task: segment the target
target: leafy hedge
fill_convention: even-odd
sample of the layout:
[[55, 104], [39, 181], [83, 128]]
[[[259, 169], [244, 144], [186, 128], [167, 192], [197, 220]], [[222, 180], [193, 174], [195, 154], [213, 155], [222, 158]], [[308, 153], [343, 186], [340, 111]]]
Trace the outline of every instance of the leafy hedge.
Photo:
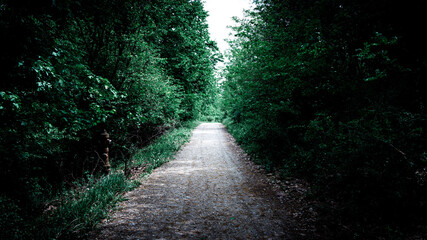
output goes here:
[[111, 1], [101, 0], [77, 1], [71, 0], [53, 1], [5, 0], [0, 2], [0, 31], [2, 38], [0, 62], [0, 136], [1, 167], [0, 172], [0, 195], [6, 209], [19, 209], [19, 216], [5, 214], [5, 219], [11, 219], [10, 224], [41, 215], [46, 203], [65, 186], [72, 187], [74, 182], [86, 177], [86, 172], [99, 178], [103, 163], [100, 154], [99, 135], [105, 128], [111, 137], [110, 161], [114, 164], [128, 163], [136, 152], [167, 131], [206, 114], [212, 105], [217, 85], [213, 73], [215, 64], [220, 58], [216, 45], [209, 37], [206, 21], [207, 14], [201, 1], [168, 1], [164, 0], [146, 1], [115, 0]]
[[[239, 25], [234, 28], [236, 38], [230, 40], [231, 49], [223, 88], [225, 123], [237, 140], [267, 168], [280, 172], [285, 176], [294, 176], [306, 178], [313, 184], [314, 193], [323, 203], [319, 208], [329, 228], [324, 232], [340, 239], [398, 238], [409, 231], [418, 231], [417, 226], [425, 226], [427, 192], [425, 188], [427, 140], [425, 130], [427, 126], [426, 103], [425, 64], [426, 56], [425, 38], [419, 37], [413, 23], [421, 20], [422, 12], [417, 4], [403, 6], [383, 1], [337, 1], [333, 0], [287, 1], [262, 0], [256, 2], [255, 10], [247, 13], [247, 18], [238, 20]], [[408, 18], [400, 17], [409, 12]]]

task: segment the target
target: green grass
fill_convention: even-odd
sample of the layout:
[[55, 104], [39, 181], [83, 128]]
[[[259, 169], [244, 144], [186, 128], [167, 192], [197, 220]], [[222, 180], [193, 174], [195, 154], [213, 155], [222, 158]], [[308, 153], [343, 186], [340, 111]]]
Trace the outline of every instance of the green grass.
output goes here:
[[132, 166], [142, 166], [146, 167], [146, 172], [150, 173], [154, 169], [162, 165], [163, 163], [168, 162], [181, 147], [184, 144], [189, 140], [191, 136], [191, 131], [201, 122], [195, 121], [185, 123], [182, 127], [175, 129], [160, 137], [153, 143], [137, 152], [133, 157]]
[[95, 228], [99, 221], [107, 217], [109, 212], [118, 202], [123, 200], [122, 193], [132, 188], [132, 183], [126, 179], [122, 173], [117, 172], [97, 179], [92, 177], [77, 184], [78, 188], [65, 191], [57, 198], [57, 204], [53, 203], [51, 211], [46, 213], [36, 221], [33, 236], [37, 239], [74, 239], [83, 237], [86, 233]]
[[[77, 239], [85, 237], [90, 231], [94, 230], [101, 220], [107, 218], [114, 209], [117, 203], [124, 200], [123, 193], [131, 190], [140, 184], [141, 179], [133, 181], [125, 177], [122, 167], [119, 166], [108, 175], [98, 178], [90, 176], [76, 184], [76, 189], [66, 190], [51, 202], [49, 210], [40, 217], [25, 227], [32, 239]], [[138, 151], [132, 158], [131, 167], [145, 166], [145, 172], [141, 175], [147, 175], [155, 168], [160, 166], [164, 163], [169, 161], [180, 148], [184, 144], [190, 139], [192, 130], [200, 123], [196, 121], [192, 121], [185, 124], [179, 128], [174, 129], [166, 133], [157, 139], [150, 145]]]

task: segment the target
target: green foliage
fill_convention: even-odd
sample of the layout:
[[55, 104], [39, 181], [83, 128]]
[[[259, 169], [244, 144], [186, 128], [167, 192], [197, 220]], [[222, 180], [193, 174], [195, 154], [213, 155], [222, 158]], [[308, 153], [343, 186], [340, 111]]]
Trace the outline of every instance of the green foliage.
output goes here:
[[144, 167], [146, 172], [149, 173], [154, 169], [169, 161], [180, 148], [184, 144], [190, 140], [192, 130], [200, 123], [197, 121], [192, 121], [186, 123], [182, 126], [178, 128], [171, 131], [155, 140], [152, 144], [138, 151], [133, 157], [134, 159], [131, 166], [140, 167]]
[[44, 213], [40, 218], [35, 221], [34, 231], [31, 235], [38, 239], [73, 239], [80, 238], [89, 231], [95, 228], [99, 221], [107, 217], [110, 209], [123, 199], [121, 194], [132, 187], [131, 183], [125, 179], [124, 175], [119, 173], [114, 173], [98, 179], [91, 177], [84, 181], [77, 182], [74, 190], [66, 191], [58, 197], [50, 207], [51, 209]]
[[[86, 172], [99, 177], [103, 165], [100, 153], [99, 135], [105, 128], [111, 137], [110, 160], [113, 165], [131, 164], [131, 156], [163, 134], [186, 121], [201, 117], [216, 96], [216, 80], [213, 76], [214, 66], [219, 57], [215, 43], [209, 39], [205, 12], [201, 1], [141, 1], [120, 0], [108, 1], [72, 1], [68, 0], [38, 2], [23, 0], [14, 1], [6, 0], [0, 2], [0, 30], [4, 43], [0, 47], [2, 54], [0, 58], [0, 119], [0, 152], [2, 159], [0, 171], [1, 193], [2, 199], [9, 199], [2, 208], [9, 209], [11, 214], [3, 216], [14, 226], [22, 219], [26, 222], [41, 215], [47, 202], [60, 192], [63, 185], [72, 186], [74, 182], [86, 177]], [[102, 210], [85, 209], [81, 206], [63, 205], [82, 215], [92, 213], [95, 219], [75, 220], [79, 225], [62, 226], [61, 221], [74, 221], [65, 208], [54, 214], [65, 214], [57, 220], [59, 230], [55, 233], [46, 233], [49, 237], [62, 236], [68, 231], [85, 232], [101, 215]], [[100, 200], [87, 195], [83, 195], [69, 202], [92, 203]], [[106, 194], [111, 199], [116, 199], [102, 188], [99, 195]], [[103, 202], [98, 209], [109, 208]], [[176, 140], [175, 148], [182, 142]], [[165, 149], [159, 147], [158, 154]], [[93, 185], [95, 190], [101, 186]], [[15, 234], [11, 229], [11, 236]]]
[[[124, 166], [116, 166], [113, 173], [106, 176], [96, 177], [89, 174], [84, 178], [72, 183], [72, 188], [63, 188], [56, 196], [42, 200], [44, 212], [34, 218], [24, 219], [22, 211], [12, 199], [1, 196], [0, 201], [1, 215], [0, 222], [2, 238], [9, 239], [73, 239], [85, 237], [88, 233], [96, 228], [101, 220], [107, 218], [109, 214], [113, 211], [118, 202], [123, 201], [123, 193], [132, 189], [139, 185], [139, 180], [128, 180], [120, 169]], [[144, 168], [144, 174], [149, 174], [153, 169], [170, 160], [173, 156], [181, 147], [184, 143], [188, 142], [191, 136], [191, 131], [199, 124], [198, 120], [185, 123], [180, 127], [166, 133], [157, 139], [151, 144], [137, 152], [132, 158], [133, 159], [130, 168]], [[36, 192], [34, 198], [43, 199], [43, 196]], [[46, 191], [43, 188], [39, 191]]]
[[0, 237], [3, 239], [22, 239], [25, 233], [20, 229], [24, 222], [21, 216], [21, 210], [14, 201], [14, 200], [9, 198], [5, 196], [0, 196]]
[[[424, 63], [426, 49], [418, 37], [411, 21], [421, 20], [422, 12], [411, 7], [402, 7], [383, 1], [365, 1], [357, 2], [328, 0], [308, 1], [285, 1], [263, 0], [258, 2], [255, 11], [247, 13], [246, 19], [237, 19], [239, 25], [234, 28], [236, 38], [230, 40], [231, 49], [223, 86], [224, 122], [243, 147], [268, 169], [279, 171], [285, 176], [296, 176], [308, 179], [312, 184], [317, 197], [323, 201], [323, 215], [332, 229], [339, 229], [340, 233], [335, 234], [338, 239], [350, 239], [357, 236], [363, 239], [383, 236], [390, 237], [399, 237], [401, 232], [410, 231], [416, 224], [425, 224], [425, 201], [427, 193], [424, 189], [426, 163], [424, 159], [426, 142], [425, 131], [427, 120], [425, 112], [426, 94]], [[404, 12], [411, 12], [411, 20], [398, 17]]]

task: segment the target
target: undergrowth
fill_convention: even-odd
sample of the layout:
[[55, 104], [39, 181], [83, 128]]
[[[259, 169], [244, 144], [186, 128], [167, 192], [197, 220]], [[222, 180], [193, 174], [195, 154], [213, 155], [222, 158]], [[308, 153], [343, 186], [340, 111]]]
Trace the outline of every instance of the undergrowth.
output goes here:
[[[74, 183], [74, 187], [70, 189], [65, 189], [55, 197], [45, 203], [44, 211], [39, 216], [30, 220], [24, 220], [19, 215], [19, 209], [13, 204], [5, 198], [0, 198], [0, 209], [13, 209], [12, 213], [6, 216], [1, 215], [3, 220], [8, 221], [9, 229], [2, 229], [0, 236], [1, 239], [79, 239], [85, 237], [90, 231], [94, 230], [101, 220], [107, 218], [109, 214], [113, 211], [118, 202], [125, 200], [123, 193], [131, 190], [138, 186], [141, 180], [132, 180], [126, 177], [121, 164], [111, 171], [109, 175], [98, 177], [89, 175], [84, 179]], [[170, 160], [179, 148], [190, 139], [192, 130], [200, 123], [196, 121], [184, 123], [180, 128], [174, 129], [166, 133], [157, 139], [151, 144], [144, 148], [139, 150], [133, 157], [131, 163], [132, 167], [144, 166], [144, 175], [148, 174], [155, 168]]]
[[72, 239], [79, 238], [89, 231], [95, 228], [98, 222], [102, 219], [107, 217], [110, 209], [117, 203], [123, 200], [121, 193], [131, 189], [135, 184], [127, 180], [122, 173], [116, 172], [98, 179], [91, 177], [84, 181], [77, 183], [77, 188], [65, 191], [56, 199], [58, 206], [51, 204], [51, 210], [47, 211], [43, 216], [36, 220], [35, 231], [34, 237], [38, 239]]
[[148, 146], [142, 149], [136, 153], [133, 157], [132, 166], [135, 167], [141, 166], [145, 167], [145, 172], [150, 174], [152, 170], [160, 166], [164, 163], [169, 161], [172, 156], [181, 148], [181, 146], [189, 140], [191, 136], [191, 132], [200, 122], [196, 121], [192, 121], [186, 123], [181, 127], [174, 130], [158, 138], [155, 143]]

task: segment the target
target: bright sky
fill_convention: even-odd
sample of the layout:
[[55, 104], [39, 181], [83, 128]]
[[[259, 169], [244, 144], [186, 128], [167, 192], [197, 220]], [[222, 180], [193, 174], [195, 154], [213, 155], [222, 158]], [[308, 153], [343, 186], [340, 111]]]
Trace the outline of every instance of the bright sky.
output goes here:
[[229, 38], [229, 34], [232, 30], [226, 27], [235, 24], [231, 17], [236, 16], [242, 19], [243, 15], [243, 10], [251, 9], [250, 8], [252, 0], [205, 0], [205, 10], [208, 11], [209, 16], [208, 16], [207, 20], [209, 27], [209, 31], [212, 39], [218, 43], [219, 50], [223, 53], [229, 48], [229, 44], [224, 41], [224, 39]]

